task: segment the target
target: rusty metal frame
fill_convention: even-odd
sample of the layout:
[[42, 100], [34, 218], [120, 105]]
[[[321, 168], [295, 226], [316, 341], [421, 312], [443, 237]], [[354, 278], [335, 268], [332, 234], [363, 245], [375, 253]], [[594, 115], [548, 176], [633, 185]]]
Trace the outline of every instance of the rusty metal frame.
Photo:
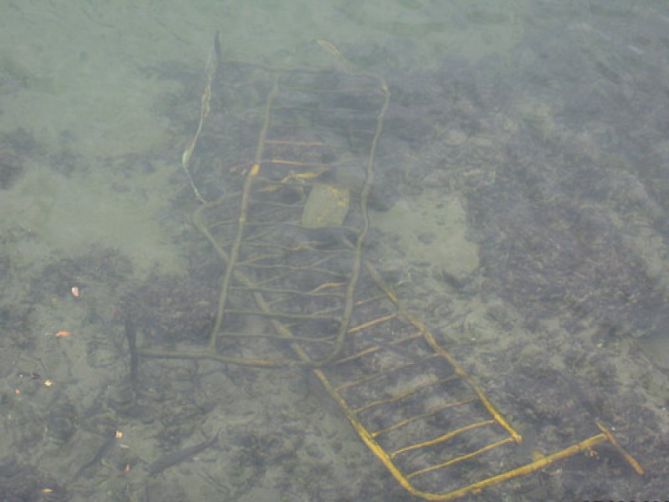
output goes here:
[[[271, 210], [260, 213], [270, 218], [264, 230], [255, 208], [263, 203], [292, 215], [292, 225], [298, 225], [294, 217], [305, 205], [304, 193], [333, 166], [313, 155], [313, 150], [330, 148], [320, 139], [271, 136], [274, 106], [285, 85], [283, 73], [278, 72], [267, 98], [254, 159], [246, 169], [239, 192], [209, 202], [203, 197], [191, 175], [191, 162], [211, 107], [212, 85], [220, 63], [218, 35], [206, 70], [207, 82], [202, 96], [200, 118], [196, 133], [182, 156], [182, 165], [200, 205], [193, 214], [193, 222], [202, 235], [209, 241], [225, 266], [216, 319], [206, 347], [168, 350], [146, 346], [137, 349], [140, 356], [149, 358], [206, 359], [255, 367], [308, 366], [347, 417], [361, 440], [410, 494], [428, 500], [451, 500], [518, 477], [524, 476], [605, 443], [612, 446], [639, 476], [644, 474], [643, 468], [618, 442], [609, 428], [600, 421], [594, 423], [599, 432], [558, 450], [500, 472], [484, 474], [482, 479], [454, 488], [443, 488], [421, 481], [427, 477], [443, 477], [452, 468], [521, 443], [523, 439], [468, 372], [441, 345], [420, 319], [408, 312], [374, 267], [363, 259], [363, 248], [369, 227], [367, 208], [376, 152], [390, 98], [389, 88], [381, 77], [356, 73], [334, 45], [321, 40], [320, 45], [333, 55], [346, 76], [374, 87], [370, 93], [376, 98], [375, 126], [370, 138], [363, 182], [357, 195], [356, 223], [348, 227], [348, 235], [339, 239], [339, 250], [316, 260], [322, 242], [317, 239], [291, 247], [284, 243], [272, 244], [277, 235]], [[259, 340], [274, 343], [273, 347], [289, 347], [293, 357], [281, 351], [257, 356], [223, 354], [222, 349], [234, 340]], [[229, 316], [260, 316], [272, 327], [272, 333], [248, 334], [225, 328]], [[486, 440], [464, 452], [441, 456], [431, 451], [475, 435]], [[305, 314], [281, 307], [286, 297], [305, 297], [319, 306]], [[326, 337], [313, 336], [300, 327], [304, 324], [334, 321], [338, 327]], [[306, 271], [319, 278], [319, 284], [285, 287], [285, 279]], [[217, 221], [213, 216], [234, 197], [238, 216]], [[456, 426], [437, 428], [427, 425], [437, 417], [449, 424], [453, 413], [467, 418]], [[334, 259], [345, 258], [350, 267], [344, 278], [328, 269]], [[309, 257], [309, 261], [285, 265], [278, 257], [301, 253]], [[247, 303], [243, 309], [230, 303], [230, 298], [245, 293]], [[430, 435], [402, 441], [403, 430]], [[225, 246], [213, 229], [215, 225], [228, 231]], [[298, 194], [292, 202], [282, 202], [280, 194]], [[361, 282], [367, 285], [365, 292], [359, 289]], [[259, 202], [265, 193], [270, 200]]]

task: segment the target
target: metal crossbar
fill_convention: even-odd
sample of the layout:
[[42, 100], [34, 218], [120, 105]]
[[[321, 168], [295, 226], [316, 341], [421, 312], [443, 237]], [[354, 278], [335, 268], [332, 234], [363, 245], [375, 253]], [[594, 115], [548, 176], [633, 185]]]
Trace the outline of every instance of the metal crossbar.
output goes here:
[[367, 206], [372, 181], [375, 155], [391, 93], [382, 78], [355, 73], [333, 45], [321, 42], [345, 71], [275, 72], [262, 113], [254, 159], [239, 172], [230, 169], [222, 174], [227, 190], [223, 197], [207, 201], [191, 175], [193, 154], [202, 141], [207, 143], [205, 123], [210, 111], [220, 52], [216, 43], [207, 67], [207, 78], [197, 131], [181, 160], [200, 205], [192, 215], [196, 228], [212, 245], [223, 265], [217, 313], [206, 346], [166, 348], [145, 346], [137, 350], [140, 356], [150, 358], [205, 359], [256, 367], [308, 366], [347, 417], [361, 439], [406, 490], [426, 500], [450, 500], [535, 471], [604, 443], [611, 444], [637, 473], [644, 474], [640, 465], [619, 443], [604, 423], [596, 422], [597, 433], [550, 454], [541, 455], [524, 464], [515, 451], [523, 439], [483, 390], [419, 319], [407, 311], [373, 266], [362, 257], [369, 226]]

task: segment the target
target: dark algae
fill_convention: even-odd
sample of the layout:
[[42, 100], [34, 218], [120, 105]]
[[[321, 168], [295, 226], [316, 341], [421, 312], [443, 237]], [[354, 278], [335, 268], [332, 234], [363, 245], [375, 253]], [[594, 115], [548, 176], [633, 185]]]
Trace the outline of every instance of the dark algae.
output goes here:
[[103, 459], [112, 448], [116, 442], [116, 431], [111, 431], [106, 434], [106, 438], [105, 440], [96, 451], [95, 455], [91, 459], [81, 466], [72, 478], [71, 482], [78, 480], [85, 471], [97, 464]]
[[147, 469], [148, 473], [152, 476], [156, 476], [167, 469], [175, 465], [188, 461], [194, 456], [215, 444], [218, 440], [218, 434], [215, 434], [213, 437], [195, 445], [178, 450], [167, 454], [159, 458], [150, 464]]

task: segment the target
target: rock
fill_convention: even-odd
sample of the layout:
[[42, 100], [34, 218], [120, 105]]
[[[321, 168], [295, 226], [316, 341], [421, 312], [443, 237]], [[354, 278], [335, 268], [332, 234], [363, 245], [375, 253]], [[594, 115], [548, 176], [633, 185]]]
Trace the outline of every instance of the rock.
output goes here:
[[348, 189], [338, 187], [338, 186], [326, 184], [315, 184], [311, 189], [304, 208], [301, 222], [303, 227], [312, 229], [336, 226], [342, 226], [348, 212], [350, 200], [350, 193]]

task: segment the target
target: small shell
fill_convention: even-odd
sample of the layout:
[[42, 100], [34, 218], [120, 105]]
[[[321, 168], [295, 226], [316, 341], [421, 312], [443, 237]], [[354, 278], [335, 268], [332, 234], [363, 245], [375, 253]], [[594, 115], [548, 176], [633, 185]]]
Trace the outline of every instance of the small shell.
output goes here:
[[71, 287], [71, 293], [74, 298], [80, 298], [81, 292], [79, 287], [78, 286], [75, 286]]

